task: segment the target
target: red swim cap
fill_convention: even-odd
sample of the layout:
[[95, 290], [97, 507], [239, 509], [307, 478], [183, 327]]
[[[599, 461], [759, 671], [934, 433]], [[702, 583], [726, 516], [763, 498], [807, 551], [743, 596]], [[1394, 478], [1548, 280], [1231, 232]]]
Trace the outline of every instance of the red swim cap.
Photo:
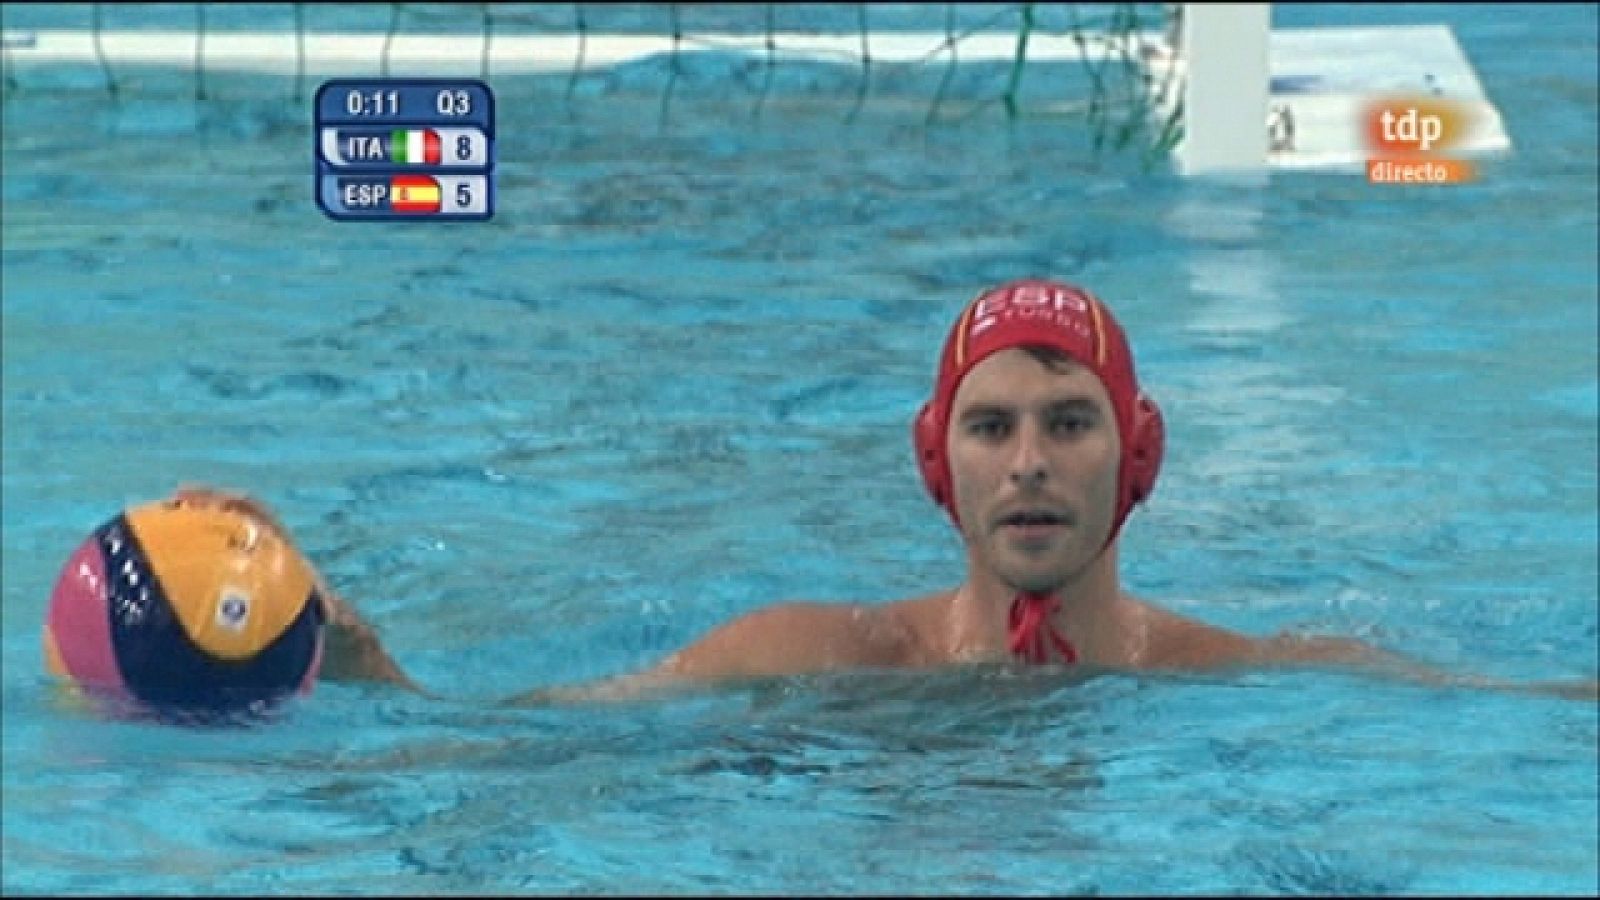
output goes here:
[[942, 351], [934, 394], [915, 419], [913, 434], [918, 463], [927, 489], [959, 527], [946, 444], [953, 399], [962, 380], [977, 364], [994, 352], [1034, 344], [1058, 349], [1095, 373], [1109, 394], [1121, 440], [1122, 455], [1118, 476], [1117, 508], [1105, 546], [1115, 539], [1132, 507], [1150, 496], [1164, 451], [1164, 429], [1159, 407], [1139, 390], [1131, 351], [1121, 328], [1107, 307], [1082, 288], [1048, 280], [1029, 279], [1010, 282], [984, 292], [968, 305], [954, 325]]

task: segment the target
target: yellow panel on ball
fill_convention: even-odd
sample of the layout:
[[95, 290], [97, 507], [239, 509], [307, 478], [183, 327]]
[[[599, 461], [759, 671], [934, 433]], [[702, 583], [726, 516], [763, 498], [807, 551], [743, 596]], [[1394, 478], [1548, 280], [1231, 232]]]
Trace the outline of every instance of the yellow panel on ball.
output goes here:
[[309, 600], [314, 581], [312, 571], [305, 559], [263, 522], [242, 512], [215, 507], [159, 502], [127, 510], [126, 518], [167, 598], [168, 604], [193, 642], [206, 653], [222, 659], [243, 659], [253, 656], [285, 632]]

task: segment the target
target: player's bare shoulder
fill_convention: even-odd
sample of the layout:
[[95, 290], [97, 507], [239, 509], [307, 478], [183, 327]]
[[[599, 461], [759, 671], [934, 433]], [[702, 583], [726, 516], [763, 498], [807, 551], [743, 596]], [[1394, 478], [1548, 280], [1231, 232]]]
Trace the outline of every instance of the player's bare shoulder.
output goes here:
[[673, 656], [663, 666], [672, 675], [706, 680], [730, 677], [753, 677], [809, 673], [865, 666], [869, 667], [901, 665], [908, 636], [900, 621], [874, 605], [796, 600], [775, 604], [749, 612], [711, 631], [708, 635]]
[[1236, 666], [1348, 664], [1372, 666], [1399, 665], [1399, 659], [1354, 638], [1297, 634], [1284, 632], [1265, 637], [1255, 637], [1207, 624], [1140, 601], [1136, 601], [1147, 624], [1149, 650], [1141, 664], [1143, 668], [1202, 668]]
[[1133, 617], [1141, 631], [1143, 651], [1138, 661], [1138, 667], [1154, 669], [1178, 668], [1185, 669], [1250, 664], [1256, 662], [1260, 654], [1258, 641], [1247, 635], [1221, 628], [1178, 614], [1154, 604], [1124, 595], [1124, 601], [1132, 606]]
[[936, 665], [953, 661], [950, 652], [951, 637], [950, 633], [951, 607], [956, 591], [952, 589], [897, 600], [875, 606], [873, 610], [878, 618], [878, 633], [882, 651], [893, 655], [891, 665], [913, 667]]
[[921, 655], [922, 635], [922, 617], [917, 614], [917, 608], [896, 603], [852, 603], [809, 603], [800, 605], [812, 640], [827, 644], [818, 654], [834, 664], [871, 667], [898, 667], [915, 664]]

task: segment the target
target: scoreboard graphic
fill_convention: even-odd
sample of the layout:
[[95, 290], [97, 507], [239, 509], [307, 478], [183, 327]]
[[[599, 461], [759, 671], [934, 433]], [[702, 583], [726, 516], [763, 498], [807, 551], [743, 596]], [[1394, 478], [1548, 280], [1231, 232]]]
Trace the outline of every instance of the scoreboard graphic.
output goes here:
[[494, 213], [494, 99], [489, 87], [475, 79], [337, 79], [323, 84], [315, 96], [315, 199], [326, 215], [338, 221], [486, 221]]

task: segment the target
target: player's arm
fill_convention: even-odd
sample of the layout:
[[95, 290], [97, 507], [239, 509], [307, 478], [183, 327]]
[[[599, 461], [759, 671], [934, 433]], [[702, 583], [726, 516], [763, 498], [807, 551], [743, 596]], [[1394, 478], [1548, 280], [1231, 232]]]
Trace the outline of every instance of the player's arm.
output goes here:
[[319, 575], [318, 592], [323, 601], [326, 623], [324, 655], [319, 676], [331, 681], [370, 681], [391, 683], [419, 693], [427, 693], [402, 670], [383, 647], [374, 629], [356, 611], [351, 605], [325, 584]]
[[882, 609], [853, 605], [792, 602], [766, 607], [730, 620], [648, 670], [585, 684], [538, 689], [507, 699], [506, 704], [519, 705], [595, 700], [622, 700], [671, 689], [725, 681], [806, 674], [847, 668], [894, 665], [905, 647], [905, 634], [891, 623]]
[[[402, 671], [382, 646], [375, 630], [358, 613], [352, 605], [331, 588], [321, 574], [312, 566], [317, 594], [322, 600], [325, 623], [325, 644], [319, 677], [332, 681], [368, 681], [390, 683], [421, 693], [427, 693]], [[251, 516], [276, 532], [285, 543], [295, 546], [287, 530], [264, 504], [248, 496], [200, 485], [181, 485], [172, 498], [183, 503], [213, 504]]]
[[1600, 700], [1600, 681], [1592, 679], [1555, 681], [1513, 682], [1482, 676], [1448, 672], [1408, 657], [1378, 648], [1353, 638], [1290, 635], [1283, 634], [1258, 641], [1256, 654], [1262, 663], [1285, 665], [1328, 665], [1350, 668], [1386, 677], [1442, 687], [1463, 687], [1595, 701]]
[[1591, 701], [1600, 699], [1600, 681], [1588, 680], [1527, 682], [1521, 683], [1448, 672], [1402, 655], [1387, 651], [1355, 638], [1284, 633], [1264, 638], [1250, 637], [1150, 608], [1155, 633], [1159, 634], [1158, 651], [1151, 667], [1190, 668], [1285, 666], [1346, 668], [1379, 676], [1437, 686], [1454, 686], [1553, 696]]

